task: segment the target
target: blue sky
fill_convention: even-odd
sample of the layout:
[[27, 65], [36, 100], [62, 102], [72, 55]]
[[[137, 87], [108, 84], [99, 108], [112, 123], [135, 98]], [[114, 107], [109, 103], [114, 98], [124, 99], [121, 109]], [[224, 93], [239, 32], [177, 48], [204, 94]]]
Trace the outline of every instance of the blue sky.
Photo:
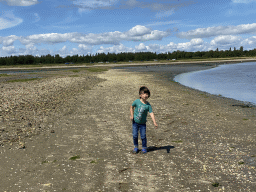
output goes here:
[[100, 53], [141, 52], [145, 51], [161, 53], [177, 51], [177, 50], [194, 51], [223, 50], [236, 47], [238, 49], [242, 46], [248, 50], [256, 48], [256, 0], [161, 0], [159, 1], [149, 0], [144, 1], [136, 0], [37, 0], [0, 0], [0, 57], [15, 55], [32, 55], [37, 56], [50, 54], [53, 55], [58, 54], [64, 57], [68, 55], [82, 55]]

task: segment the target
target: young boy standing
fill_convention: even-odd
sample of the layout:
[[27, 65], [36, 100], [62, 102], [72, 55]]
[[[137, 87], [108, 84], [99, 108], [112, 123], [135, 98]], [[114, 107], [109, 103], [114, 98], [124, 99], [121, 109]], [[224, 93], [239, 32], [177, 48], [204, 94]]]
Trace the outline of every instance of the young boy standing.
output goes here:
[[132, 104], [130, 108], [131, 117], [130, 118], [133, 124], [132, 123], [133, 129], [133, 136], [134, 148], [133, 152], [136, 153], [140, 152], [139, 151], [138, 146], [138, 131], [140, 131], [140, 134], [142, 142], [142, 153], [147, 153], [147, 146], [146, 129], [147, 113], [149, 112], [150, 115], [156, 128], [159, 126], [156, 123], [153, 111], [151, 106], [147, 100], [150, 96], [150, 92], [148, 88], [144, 86], [142, 86], [139, 91], [139, 93], [140, 99], [136, 99]]

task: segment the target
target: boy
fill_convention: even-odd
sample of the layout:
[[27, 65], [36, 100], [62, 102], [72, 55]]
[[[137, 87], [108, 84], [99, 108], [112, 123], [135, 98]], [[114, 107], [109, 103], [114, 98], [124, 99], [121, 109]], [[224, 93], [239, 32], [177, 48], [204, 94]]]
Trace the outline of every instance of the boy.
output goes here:
[[130, 111], [131, 115], [130, 118], [133, 123], [133, 136], [134, 148], [133, 153], [137, 153], [139, 152], [138, 145], [138, 131], [140, 131], [140, 134], [142, 142], [142, 153], [147, 153], [147, 146], [146, 129], [147, 113], [149, 112], [150, 115], [156, 128], [159, 126], [156, 123], [154, 115], [152, 111], [152, 107], [151, 106], [147, 100], [150, 96], [150, 92], [148, 88], [144, 86], [142, 86], [139, 91], [139, 93], [140, 99], [135, 100], [130, 107]]

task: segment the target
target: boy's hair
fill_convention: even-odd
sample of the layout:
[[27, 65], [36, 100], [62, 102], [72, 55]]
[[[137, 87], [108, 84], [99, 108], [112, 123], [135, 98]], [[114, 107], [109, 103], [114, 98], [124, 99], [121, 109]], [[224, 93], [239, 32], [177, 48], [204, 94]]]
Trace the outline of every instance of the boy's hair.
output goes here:
[[148, 95], [148, 97], [150, 97], [150, 93], [149, 89], [145, 86], [142, 86], [139, 91], [139, 95], [145, 93], [149, 94]]

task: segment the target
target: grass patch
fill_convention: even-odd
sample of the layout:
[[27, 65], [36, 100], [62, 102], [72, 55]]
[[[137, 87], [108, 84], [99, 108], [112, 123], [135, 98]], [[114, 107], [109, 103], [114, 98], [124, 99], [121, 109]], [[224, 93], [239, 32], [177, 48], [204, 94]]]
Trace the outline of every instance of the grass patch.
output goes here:
[[87, 71], [92, 72], [99, 72], [108, 71], [108, 69], [106, 68], [95, 68], [89, 67], [91, 68], [86, 68]]
[[46, 161], [45, 159], [44, 162], [43, 160], [41, 164], [48, 163], [47, 159]]
[[200, 95], [204, 97], [205, 98], [207, 98], [210, 97], [205, 94], [201, 93]]
[[76, 73], [80, 72], [80, 70], [72, 70], [72, 72]]
[[251, 155], [251, 157], [256, 157], [256, 155]]
[[243, 162], [238, 162], [239, 165], [240, 163], [240, 165], [245, 163]]
[[10, 80], [7, 82], [26, 82], [40, 79], [38, 78], [32, 78], [28, 79], [20, 79]]
[[94, 160], [89, 163], [98, 163]]
[[245, 118], [244, 118], [243, 120], [249, 120]]
[[80, 155], [76, 155], [78, 156], [74, 156], [69, 159], [72, 160], [80, 159]]
[[213, 187], [218, 187], [219, 185], [219, 183], [217, 182], [213, 183], [212, 184]]
[[79, 77], [79, 75], [71, 75], [68, 77]]
[[179, 140], [175, 141], [171, 141], [177, 143], [182, 143], [182, 140]]
[[0, 74], [0, 77], [4, 77], [9, 76], [8, 74]]

